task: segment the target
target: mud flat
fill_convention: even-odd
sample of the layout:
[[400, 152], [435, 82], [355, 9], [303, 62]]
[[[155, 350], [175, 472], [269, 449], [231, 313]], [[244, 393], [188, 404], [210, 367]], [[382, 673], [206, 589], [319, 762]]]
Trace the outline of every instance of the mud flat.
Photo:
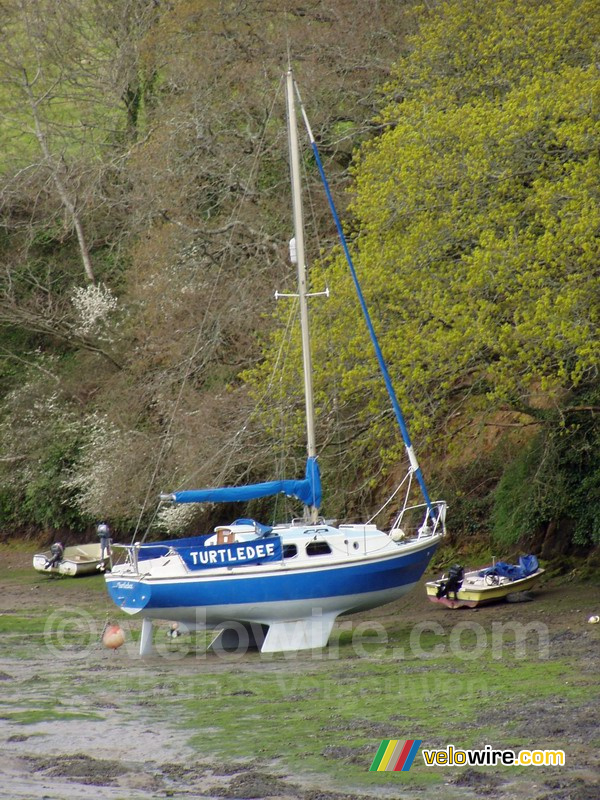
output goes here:
[[[406, 599], [366, 614], [340, 620], [329, 649], [298, 654], [208, 653], [204, 635], [168, 639], [166, 624], [156, 632], [157, 655], [141, 660], [136, 653], [140, 624], [118, 613], [107, 598], [102, 578], [52, 579], [30, 570], [31, 553], [8, 548], [0, 569], [0, 797], [7, 800], [135, 800], [139, 798], [278, 798], [282, 800], [345, 800], [378, 797], [438, 800], [467, 800], [488, 795], [499, 800], [596, 800], [600, 795], [599, 747], [600, 743], [600, 626], [587, 623], [589, 616], [600, 611], [600, 586], [567, 582], [542, 585], [532, 602], [500, 605], [474, 611], [451, 611], [428, 604], [422, 586]], [[552, 749], [565, 751], [565, 766], [514, 767], [426, 766], [419, 752], [409, 773], [368, 772], [382, 739], [422, 739], [422, 748]], [[114, 653], [103, 648], [99, 639], [108, 620], [124, 626], [126, 644]]]

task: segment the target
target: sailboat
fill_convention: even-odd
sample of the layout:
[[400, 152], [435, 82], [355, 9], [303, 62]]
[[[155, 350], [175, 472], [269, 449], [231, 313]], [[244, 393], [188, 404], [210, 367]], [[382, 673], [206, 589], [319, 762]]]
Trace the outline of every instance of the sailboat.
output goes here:
[[[124, 545], [127, 559], [105, 574], [108, 591], [119, 609], [142, 619], [140, 655], [152, 652], [153, 620], [170, 620], [190, 630], [217, 629], [212, 648], [228, 650], [254, 646], [262, 652], [292, 651], [326, 646], [337, 617], [381, 606], [401, 597], [418, 582], [445, 533], [446, 503], [430, 499], [367, 309], [304, 107], [290, 69], [286, 76], [286, 100], [294, 233], [292, 259], [297, 265], [306, 413], [307, 459], [304, 478], [274, 481], [239, 487], [179, 491], [161, 496], [161, 502], [188, 503], [241, 502], [282, 493], [300, 500], [306, 509], [303, 518], [270, 526], [243, 517], [208, 534], [182, 539]], [[308, 313], [308, 292], [296, 109], [300, 109], [384, 379], [407, 450], [409, 464], [406, 481], [406, 498], [389, 531], [380, 530], [373, 522], [334, 525], [320, 516], [321, 490], [315, 432]], [[410, 507], [408, 497], [413, 477], [418, 481], [425, 502]]]

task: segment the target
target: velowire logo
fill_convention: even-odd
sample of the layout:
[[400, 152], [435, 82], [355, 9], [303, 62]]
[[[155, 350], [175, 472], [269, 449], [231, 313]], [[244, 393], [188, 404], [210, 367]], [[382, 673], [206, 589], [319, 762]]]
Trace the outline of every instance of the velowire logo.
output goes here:
[[380, 745], [369, 771], [409, 771], [416, 754], [423, 740], [383, 740]]

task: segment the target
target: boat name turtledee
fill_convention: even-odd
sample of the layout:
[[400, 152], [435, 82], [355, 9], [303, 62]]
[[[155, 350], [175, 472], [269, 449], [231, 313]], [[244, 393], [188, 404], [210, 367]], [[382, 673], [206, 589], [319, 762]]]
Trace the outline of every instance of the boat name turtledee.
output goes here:
[[208, 548], [204, 550], [190, 551], [189, 555], [194, 565], [203, 564], [228, 564], [238, 562], [243, 562], [255, 559], [265, 558], [274, 556], [275, 546], [272, 542], [267, 544], [247, 545], [240, 545], [233, 548]]

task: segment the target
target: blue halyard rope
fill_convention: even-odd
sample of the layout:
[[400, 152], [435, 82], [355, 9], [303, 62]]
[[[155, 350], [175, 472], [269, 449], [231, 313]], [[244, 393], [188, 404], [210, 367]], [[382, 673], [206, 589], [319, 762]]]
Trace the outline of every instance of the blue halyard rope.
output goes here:
[[435, 519], [436, 515], [434, 511], [421, 469], [415, 459], [410, 437], [403, 414], [398, 402], [390, 377], [370, 316], [341, 224], [324, 170], [317, 147], [305, 114], [302, 107], [304, 119], [307, 126], [311, 145], [338, 233], [357, 293], [359, 301], [375, 351], [376, 355], [400, 430], [416, 477], [421, 489], [431, 518]]

